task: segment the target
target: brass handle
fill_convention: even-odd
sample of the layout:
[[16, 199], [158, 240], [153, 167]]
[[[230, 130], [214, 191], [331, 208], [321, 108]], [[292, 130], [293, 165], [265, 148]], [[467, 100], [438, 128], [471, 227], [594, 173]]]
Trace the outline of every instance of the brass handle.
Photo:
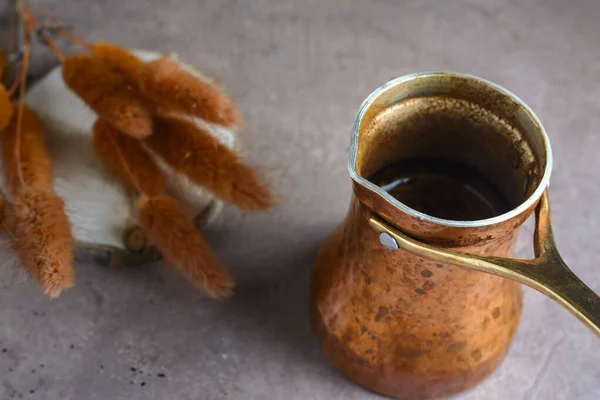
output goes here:
[[516, 281], [528, 286], [546, 295], [564, 307], [593, 331], [600, 338], [600, 297], [580, 280], [568, 267], [561, 257], [556, 246], [551, 227], [548, 193], [545, 191], [536, 210], [536, 226], [534, 240], [534, 248], [535, 258], [530, 260], [521, 260], [498, 257], [488, 257], [458, 252], [443, 250], [417, 241], [396, 230], [383, 221], [376, 217], [371, 217], [369, 223], [374, 230], [380, 233], [387, 233], [395, 239], [399, 248], [424, 258], [472, 269], [496, 275]]

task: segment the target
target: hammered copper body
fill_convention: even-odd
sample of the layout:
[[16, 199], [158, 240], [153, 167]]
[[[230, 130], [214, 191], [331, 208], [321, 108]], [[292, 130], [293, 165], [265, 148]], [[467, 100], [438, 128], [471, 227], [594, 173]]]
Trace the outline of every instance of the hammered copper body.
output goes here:
[[[514, 279], [538, 289], [549, 287], [540, 270], [534, 273], [513, 272], [524, 266], [538, 266], [556, 258], [543, 258], [540, 249], [545, 246], [536, 244], [536, 260], [519, 262], [510, 259], [519, 227], [534, 211], [548, 186], [552, 164], [550, 146], [543, 128], [531, 110], [512, 94], [494, 84], [472, 76], [447, 73], [425, 73], [399, 78], [379, 88], [363, 103], [354, 126], [349, 170], [353, 180], [354, 194], [346, 219], [322, 247], [314, 269], [311, 298], [312, 323], [325, 352], [336, 365], [353, 380], [376, 392], [402, 399], [429, 399], [447, 397], [472, 387], [494, 371], [506, 354], [519, 321], [522, 301], [521, 286]], [[449, 221], [425, 215], [402, 204], [367, 179], [378, 170], [400, 159], [414, 156], [445, 158], [475, 167], [491, 179], [511, 202], [513, 209], [505, 214], [479, 221]], [[574, 288], [572, 299], [562, 303], [591, 327], [600, 320], [598, 297], [571, 273], [568, 286]], [[556, 299], [567, 293], [556, 278], [554, 289], [544, 293]], [[542, 206], [541, 222], [545, 233], [550, 232], [547, 209]], [[386, 234], [394, 246], [387, 248], [380, 243], [380, 234]], [[569, 275], [562, 270], [556, 277]], [[550, 243], [551, 234], [543, 236]]]

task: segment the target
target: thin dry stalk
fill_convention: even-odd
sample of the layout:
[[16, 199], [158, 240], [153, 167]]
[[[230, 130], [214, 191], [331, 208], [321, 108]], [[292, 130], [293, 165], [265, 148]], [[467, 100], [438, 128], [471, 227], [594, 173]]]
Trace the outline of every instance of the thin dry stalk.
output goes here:
[[44, 34], [40, 36], [46, 45], [54, 55], [61, 63], [64, 62], [64, 61], [66, 57], [63, 52], [60, 51], [53, 40], [49, 35]]
[[31, 28], [29, 24], [25, 20], [25, 34], [26, 38], [23, 53], [22, 64], [18, 79], [19, 83], [19, 90], [16, 114], [16, 119], [14, 153], [14, 157], [16, 164], [16, 169], [18, 178], [21, 184], [24, 184], [23, 171], [21, 164], [21, 137], [23, 121], [24, 107], [25, 109], [24, 100], [25, 94], [27, 73], [29, 65], [30, 54]]
[[57, 33], [64, 38], [72, 43], [77, 45], [89, 51], [91, 51], [93, 46], [89, 43], [80, 38], [75, 35], [68, 29], [60, 29], [56, 31], [58, 32]]
[[[83, 48], [87, 50], [91, 50], [92, 46], [91, 44], [78, 37], [72, 33], [70, 29], [66, 28], [61, 29], [56, 29], [56, 33], [58, 34], [68, 41]], [[56, 16], [55, 16], [50, 12], [46, 9], [42, 7], [42, 13], [46, 19], [48, 19], [57, 25], [60, 25], [61, 23]]]
[[212, 299], [223, 299], [232, 295], [234, 286], [232, 277], [212, 252], [207, 244], [192, 223], [186, 216], [179, 203], [170, 197], [162, 195], [150, 198], [143, 196], [139, 201], [138, 206], [141, 225], [151, 241], [161, 250], [167, 260], [171, 263], [191, 282]]
[[38, 35], [41, 39], [58, 59], [62, 62], [65, 58], [64, 54], [58, 49], [53, 40], [45, 30], [46, 27], [32, 11], [29, 7], [24, 7], [24, 15], [27, 22], [30, 26], [32, 30], [34, 29], [38, 30]]

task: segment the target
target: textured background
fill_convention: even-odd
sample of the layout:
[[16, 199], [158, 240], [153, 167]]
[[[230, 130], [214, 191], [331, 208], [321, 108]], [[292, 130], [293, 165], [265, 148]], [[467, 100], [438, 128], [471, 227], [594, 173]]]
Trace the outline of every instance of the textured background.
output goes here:
[[[88, 265], [78, 265], [78, 286], [52, 303], [43, 298], [33, 286], [4, 280], [0, 287], [0, 398], [59, 400], [367, 399], [379, 398], [348, 381], [328, 364], [311, 334], [306, 311], [310, 269], [319, 245], [345, 214], [351, 192], [346, 166], [350, 127], [359, 103], [376, 87], [394, 77], [419, 70], [446, 69], [476, 74], [509, 88], [531, 106], [545, 124], [553, 143], [556, 161], [551, 190], [554, 226], [564, 258], [591, 287], [600, 292], [600, 273], [597, 269], [598, 239], [600, 235], [600, 95], [600, 2], [592, 0], [472, 1], [314, 0], [197, 1], [155, 0], [122, 1], [36, 0], [30, 4], [48, 8], [89, 40], [104, 39], [132, 47], [174, 52], [218, 78], [239, 104], [247, 120], [244, 151], [250, 161], [264, 166], [283, 202], [269, 214], [248, 217], [230, 206], [209, 233], [211, 243], [240, 281], [236, 297], [226, 303], [210, 303], [178, 277], [158, 265], [134, 269], [110, 270]], [[463, 400], [597, 400], [600, 396], [600, 342], [565, 311], [537, 293], [527, 289], [523, 319], [508, 358], [491, 378], [459, 399]], [[39, 73], [51, 65], [51, 57], [37, 53], [34, 70]], [[526, 256], [529, 241], [523, 236], [519, 253]]]

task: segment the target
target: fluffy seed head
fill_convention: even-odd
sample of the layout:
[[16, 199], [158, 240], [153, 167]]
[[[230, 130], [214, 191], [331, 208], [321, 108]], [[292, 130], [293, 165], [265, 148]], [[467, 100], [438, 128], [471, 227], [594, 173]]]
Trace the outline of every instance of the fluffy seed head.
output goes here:
[[70, 89], [103, 119], [111, 124], [120, 131], [135, 138], [145, 137], [152, 133], [152, 120], [150, 111], [146, 108], [140, 99], [138, 94], [128, 80], [118, 72], [114, 70], [102, 60], [90, 54], [81, 54], [67, 57], [64, 61], [62, 69], [63, 79], [66, 85]]
[[199, 117], [209, 122], [229, 127], [235, 127], [241, 125], [241, 116], [231, 100], [222, 90], [215, 85], [204, 81], [181, 68], [177, 62], [169, 57], [163, 57], [159, 59], [145, 64], [140, 77], [140, 90], [144, 95], [158, 103], [165, 108], [174, 110]]
[[95, 56], [104, 62], [114, 70], [118, 72], [129, 81], [129, 83], [137, 87], [139, 82], [141, 71], [143, 70], [145, 63], [137, 57], [127, 50], [111, 43], [100, 41], [93, 43], [92, 51]]
[[163, 116], [154, 120], [155, 129], [153, 134], [144, 140], [149, 148], [173, 168], [189, 177], [195, 183], [206, 188], [225, 201], [231, 202], [248, 211], [258, 211], [266, 209], [274, 205], [274, 197], [268, 186], [262, 181], [255, 170], [242, 163], [237, 154], [222, 144], [208, 132], [187, 121], [173, 117]]
[[16, 253], [23, 266], [32, 277], [38, 281], [45, 294], [52, 298], [56, 297], [64, 290], [74, 285], [74, 274], [72, 257], [73, 245], [69, 222], [65, 213], [63, 200], [52, 192], [33, 187], [24, 187], [9, 206], [7, 221], [7, 226], [13, 238], [13, 245]]
[[140, 224], [149, 238], [163, 254], [167, 261], [171, 263], [191, 282], [212, 299], [222, 299], [232, 295], [234, 284], [233, 279], [213, 253], [193, 224], [186, 216], [180, 205], [173, 198], [163, 195], [150, 198], [143, 196], [139, 200], [138, 205]]

